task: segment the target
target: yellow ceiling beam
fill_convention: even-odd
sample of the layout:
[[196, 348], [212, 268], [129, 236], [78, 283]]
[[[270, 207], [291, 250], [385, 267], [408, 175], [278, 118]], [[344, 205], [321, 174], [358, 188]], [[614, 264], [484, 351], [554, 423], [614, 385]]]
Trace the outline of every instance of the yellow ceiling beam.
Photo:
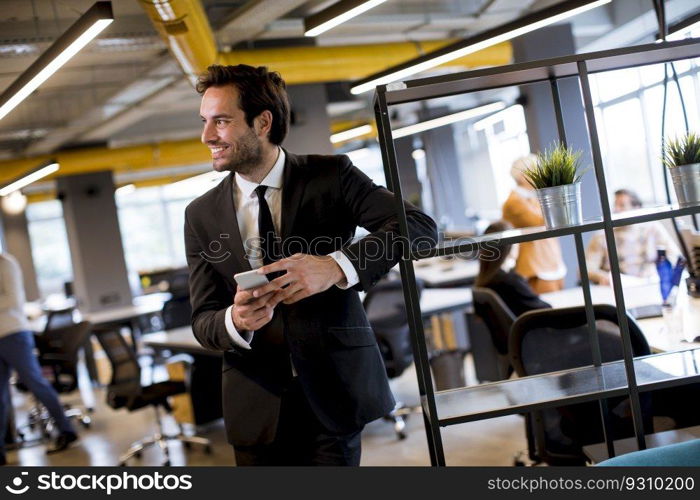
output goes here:
[[[218, 52], [214, 35], [200, 0], [141, 0], [141, 4], [157, 30], [170, 49], [171, 53], [191, 82], [210, 65], [216, 63], [227, 65], [244, 64], [255, 66], [263, 65], [281, 73], [288, 85], [355, 80], [427, 53], [454, 42], [454, 39], [422, 42], [405, 42], [342, 46], [313, 46], [269, 48]], [[446, 66], [475, 67], [508, 64], [512, 59], [511, 43], [505, 42], [447, 63]]]
[[140, 0], [141, 4], [161, 37], [165, 41], [173, 55], [190, 81], [194, 82], [199, 74], [203, 72], [208, 66], [217, 62], [218, 52], [212, 30], [205, 12], [199, 0]]
[[[246, 64], [254, 66], [263, 65], [280, 73], [288, 85], [356, 80], [432, 51], [455, 41], [453, 40], [424, 42], [405, 42], [329, 47], [294, 47], [242, 50], [220, 53], [217, 60], [221, 64]], [[508, 64], [512, 59], [512, 48], [508, 41], [449, 62], [444, 66], [455, 66], [463, 68], [499, 65]]]
[[44, 155], [24, 159], [0, 161], [0, 185], [5, 183], [50, 160], [58, 161], [61, 169], [46, 178], [51, 179], [59, 176], [80, 174], [105, 170], [111, 170], [117, 173], [123, 173], [144, 170], [206, 163], [211, 161], [210, 151], [200, 142], [199, 138], [117, 148], [94, 147], [64, 151], [51, 155]]

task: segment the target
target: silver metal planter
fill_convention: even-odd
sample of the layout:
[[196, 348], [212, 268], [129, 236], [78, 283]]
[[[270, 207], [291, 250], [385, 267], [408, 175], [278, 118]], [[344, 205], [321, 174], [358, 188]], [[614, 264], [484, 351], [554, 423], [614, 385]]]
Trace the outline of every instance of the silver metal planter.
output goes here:
[[669, 168], [670, 173], [679, 204], [682, 207], [694, 206], [700, 204], [700, 163], [696, 163]]
[[580, 224], [582, 223], [581, 187], [580, 183], [570, 184], [535, 190], [541, 206], [547, 229], [551, 229]]

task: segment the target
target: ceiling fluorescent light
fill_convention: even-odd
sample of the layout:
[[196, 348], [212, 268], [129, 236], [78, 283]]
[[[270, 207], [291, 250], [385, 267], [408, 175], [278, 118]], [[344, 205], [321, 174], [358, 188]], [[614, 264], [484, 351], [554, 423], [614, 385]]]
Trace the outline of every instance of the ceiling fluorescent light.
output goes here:
[[368, 134], [372, 132], [372, 128], [371, 125], [364, 125], [347, 130], [333, 134], [330, 137], [331, 142], [334, 144], [342, 142]]
[[135, 184], [131, 183], [127, 184], [120, 187], [115, 190], [115, 194], [119, 195], [120, 196], [128, 195], [134, 193], [136, 190]]
[[509, 106], [486, 117], [474, 123], [473, 126], [474, 130], [480, 131], [485, 129], [490, 126], [504, 119], [505, 114], [510, 111], [513, 106], [518, 106], [517, 105]]
[[392, 131], [392, 138], [397, 139], [461, 121], [474, 118], [499, 111], [506, 107], [505, 103], [498, 102], [447, 115], [412, 125], [396, 129]]
[[611, 2], [613, 0], [569, 0], [535, 12], [509, 23], [447, 46], [366, 78], [358, 81], [351, 89], [352, 94], [357, 95], [373, 89], [378, 85], [386, 84], [397, 81], [475, 52], [509, 40], [566, 19]]
[[60, 168], [58, 163], [53, 162], [48, 165], [40, 167], [32, 172], [6, 185], [0, 189], [0, 196], [6, 196], [13, 192], [18, 190], [34, 182], [55, 172]]
[[0, 95], [0, 120], [3, 118], [60, 68], [78, 52], [101, 32], [113, 21], [111, 2], [107, 1], [102, 1], [96, 3], [84, 14], [64, 33], [25, 71]]
[[323, 33], [365, 12], [385, 2], [387, 0], [342, 0], [321, 11], [309, 17], [304, 19], [305, 36], [310, 37], [314, 37]]

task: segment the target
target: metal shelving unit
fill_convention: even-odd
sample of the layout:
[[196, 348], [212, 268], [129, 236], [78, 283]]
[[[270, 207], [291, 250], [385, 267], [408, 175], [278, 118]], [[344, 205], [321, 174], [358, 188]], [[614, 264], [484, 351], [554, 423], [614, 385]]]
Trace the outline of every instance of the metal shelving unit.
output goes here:
[[[528, 228], [442, 243], [436, 247], [414, 250], [410, 259], [402, 260], [400, 264], [431, 463], [438, 466], [446, 465], [440, 428], [444, 426], [586, 401], [599, 400], [604, 430], [607, 426], [606, 398], [622, 395], [630, 396], [637, 446], [645, 449], [645, 435], [639, 398], [640, 392], [700, 381], [700, 349], [633, 358], [613, 228], [628, 225], [700, 213], [700, 207], [681, 208], [670, 205], [617, 214], [611, 213], [589, 82], [589, 74], [700, 57], [700, 42], [691, 40], [647, 45], [571, 56], [414, 80], [399, 84], [377, 86], [374, 107], [388, 189], [394, 192], [401, 235], [408, 238], [408, 228], [389, 116], [390, 106], [479, 91], [542, 82], [550, 84], [560, 141], [567, 144], [559, 93], [559, 79], [577, 77], [581, 91], [603, 217], [579, 225], [556, 229]], [[413, 260], [473, 251], [486, 241], [499, 240], [504, 243], [516, 243], [566, 235], [574, 235], [588, 321], [593, 366], [446, 391], [434, 392], [413, 265]], [[594, 318], [582, 237], [582, 233], [602, 229], [605, 234], [611, 266], [612, 281], [623, 346], [623, 361], [602, 364]], [[611, 436], [604, 431], [609, 455], [614, 453]]]

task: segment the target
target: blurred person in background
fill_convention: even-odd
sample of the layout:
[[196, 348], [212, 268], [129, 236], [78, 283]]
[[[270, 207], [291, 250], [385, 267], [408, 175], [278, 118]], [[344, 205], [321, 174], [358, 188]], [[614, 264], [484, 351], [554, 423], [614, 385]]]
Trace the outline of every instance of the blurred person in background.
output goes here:
[[[539, 294], [561, 290], [564, 285], [564, 279], [566, 272], [558, 239], [549, 238], [541, 240], [520, 243], [519, 255], [516, 261], [515, 271], [526, 279], [533, 290]], [[533, 155], [517, 159], [512, 165], [511, 174], [516, 184], [502, 208], [503, 219], [516, 228], [535, 227], [544, 225], [544, 220], [534, 188], [529, 184], [522, 172], [532, 165], [537, 158]]]
[[[674, 265], [680, 253], [676, 244], [660, 222], [654, 221], [641, 224], [636, 224], [615, 228], [614, 233], [620, 269], [621, 273], [641, 278], [656, 277], [656, 269], [655, 264], [658, 248], [664, 248], [669, 261]], [[589, 278], [594, 284], [611, 285], [608, 251], [603, 231], [598, 231], [591, 239], [586, 250], [586, 259]], [[617, 213], [638, 209], [642, 207], [641, 199], [634, 191], [627, 189], [620, 189], [615, 192], [613, 211]]]
[[[496, 240], [480, 250], [479, 256], [480, 266], [479, 273], [474, 284], [479, 287], [489, 288], [498, 294], [511, 311], [517, 316], [534, 309], [547, 308], [552, 307], [548, 303], [540, 299], [538, 295], [521, 275], [511, 270], [507, 270], [509, 257], [513, 247], [509, 244], [502, 244]], [[484, 234], [500, 232], [512, 229], [511, 225], [504, 221], [497, 221], [488, 226]]]
[[60, 432], [47, 452], [52, 453], [64, 450], [78, 438], [74, 428], [66, 415], [55, 390], [42, 375], [41, 368], [34, 352], [34, 335], [30, 328], [24, 312], [25, 296], [21, 270], [15, 258], [4, 251], [0, 256], [0, 465], [7, 464], [4, 448], [11, 402], [9, 382], [11, 371], [17, 371], [20, 382], [46, 407]]

